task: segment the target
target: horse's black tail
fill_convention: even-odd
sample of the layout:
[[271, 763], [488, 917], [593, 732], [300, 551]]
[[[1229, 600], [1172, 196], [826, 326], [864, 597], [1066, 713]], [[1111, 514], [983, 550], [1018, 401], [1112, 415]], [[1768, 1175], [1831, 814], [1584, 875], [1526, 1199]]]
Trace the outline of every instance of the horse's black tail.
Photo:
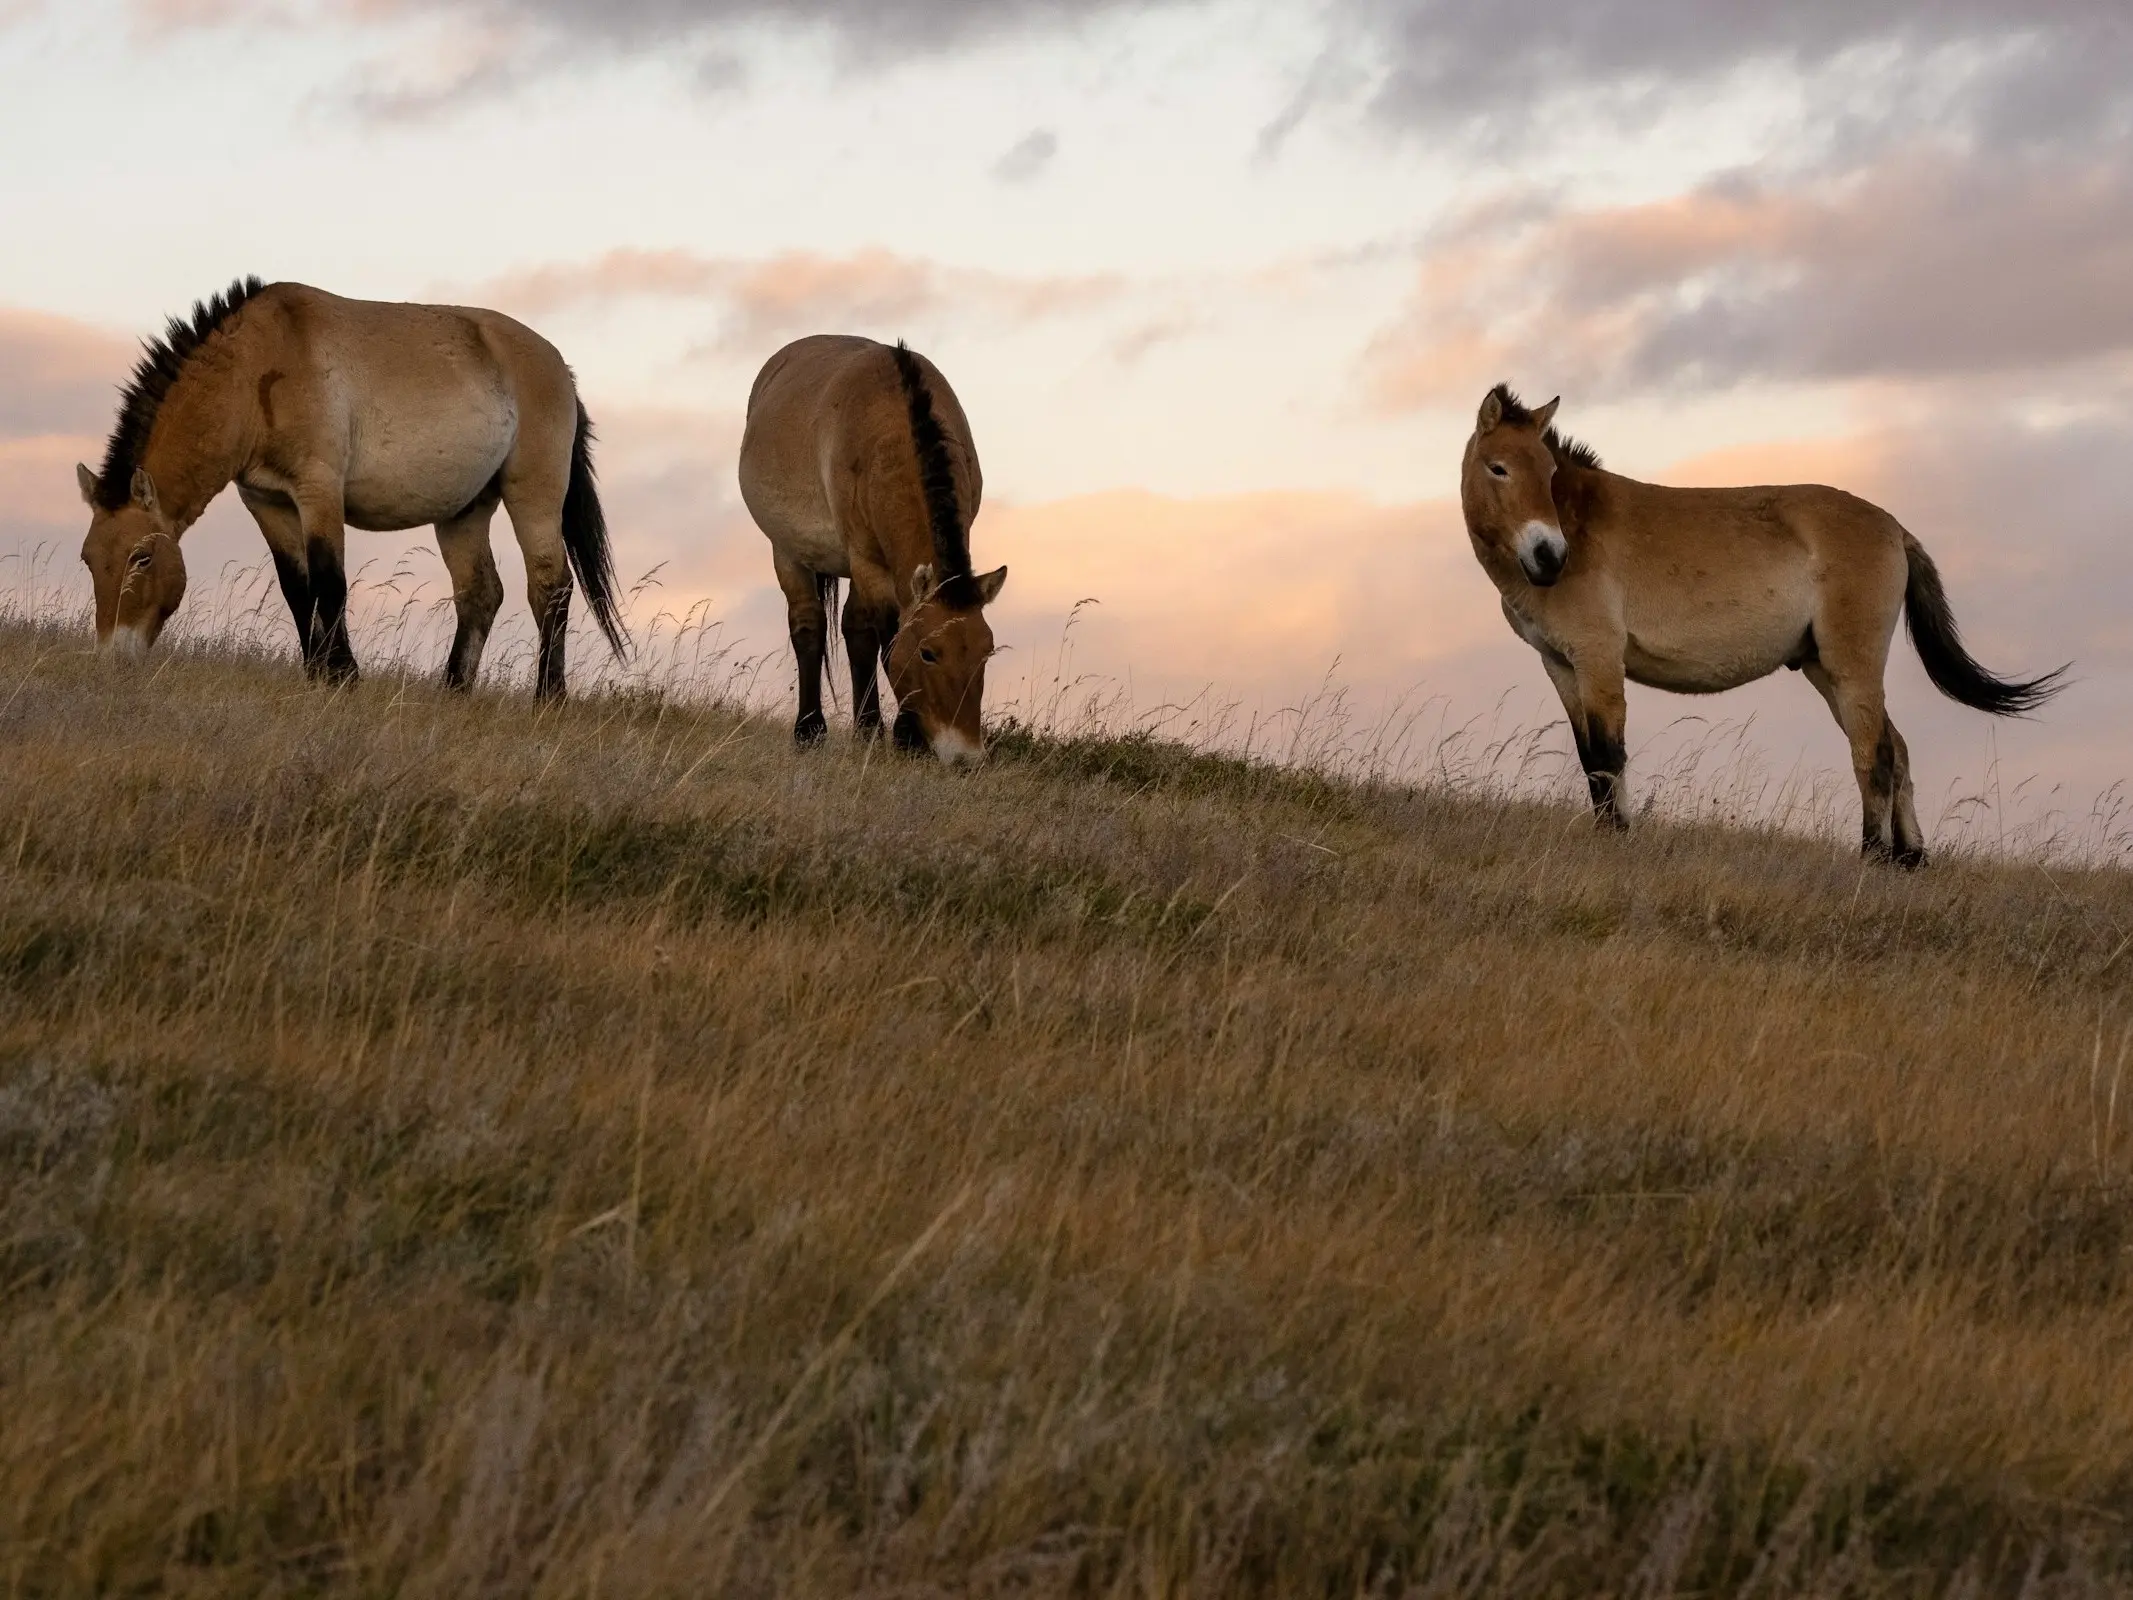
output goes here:
[[597, 489], [591, 454], [594, 433], [591, 421], [581, 400], [577, 406], [576, 432], [562, 519], [562, 535], [569, 565], [599, 627], [617, 658], [627, 658], [631, 642], [617, 608], [616, 581], [606, 524]]
[[2027, 680], [2004, 679], [1991, 673], [1970, 656], [1960, 638], [1937, 568], [1920, 544], [1906, 532], [1904, 540], [1908, 571], [1904, 613], [1910, 637], [1931, 682], [1944, 694], [1962, 704], [1998, 716], [2018, 716], [2033, 711], [2066, 687], [2065, 678], [2071, 664]]
[[[824, 639], [823, 646], [825, 663], [834, 668], [840, 631], [839, 580], [835, 575], [817, 573], [814, 580], [818, 597], [824, 612]], [[836, 677], [834, 669], [830, 674], [830, 692], [833, 703], [837, 700]]]

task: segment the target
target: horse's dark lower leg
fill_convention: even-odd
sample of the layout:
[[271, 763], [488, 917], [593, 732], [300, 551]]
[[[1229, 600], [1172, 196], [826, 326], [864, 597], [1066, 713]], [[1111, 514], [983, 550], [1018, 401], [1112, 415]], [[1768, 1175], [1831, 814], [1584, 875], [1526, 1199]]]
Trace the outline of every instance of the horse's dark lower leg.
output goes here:
[[823, 619], [809, 617], [794, 622], [790, 629], [790, 639], [798, 667], [798, 713], [794, 727], [794, 740], [799, 746], [811, 748], [821, 743], [827, 735], [827, 725], [822, 706], [822, 676], [825, 654], [825, 633]]
[[476, 629], [463, 616], [457, 624], [454, 640], [444, 668], [443, 681], [446, 688], [468, 693], [473, 688], [481, 655], [485, 647], [487, 628]]
[[794, 727], [794, 742], [803, 747], [814, 747], [826, 738], [827, 724], [822, 707], [821, 688], [824, 642], [819, 629], [807, 628], [792, 632], [791, 642], [799, 663], [798, 710]]
[[1910, 796], [1907, 754], [1892, 723], [1884, 715], [1881, 734], [1875, 746], [1872, 763], [1862, 784], [1862, 856], [1871, 860], [1886, 862], [1913, 869], [1924, 865], [1926, 857]]
[[1892, 817], [1895, 861], [1898, 865], [1914, 870], [1927, 864], [1925, 839], [1917, 818], [1912, 775], [1905, 742], [1891, 720], [1888, 724], [1888, 734], [1894, 749], [1895, 778]]
[[821, 744], [828, 730], [822, 708], [822, 673], [826, 652], [830, 585], [773, 546], [773, 559], [777, 580], [787, 602], [788, 632], [797, 667], [798, 712], [794, 726], [794, 742], [803, 749]]
[[1923, 845], [1910, 797], [1907, 752], [1887, 713], [1880, 685], [1881, 659], [1854, 660], [1840, 655], [1836, 668], [1821, 652], [1802, 660], [1801, 670], [1829, 706], [1849, 744], [1862, 807], [1861, 828], [1862, 853], [1865, 858], [1914, 866], [1924, 863]]
[[464, 693], [473, 689], [489, 633], [504, 598], [504, 588], [494, 562], [488, 534], [494, 504], [483, 503], [461, 516], [436, 525], [439, 548], [453, 581], [456, 622], [455, 636], [442, 673], [446, 688]]
[[1626, 746], [1620, 733], [1610, 727], [1599, 714], [1587, 715], [1585, 732], [1578, 743], [1588, 782], [1588, 789], [1596, 820], [1600, 826], [1620, 831], [1628, 827], [1624, 810], [1623, 779], [1626, 767]]
[[300, 657], [307, 672], [316, 674], [313, 640], [315, 610], [307, 571], [304, 562], [277, 548], [271, 551], [278, 583], [292, 616], [299, 644]]
[[566, 692], [566, 653], [572, 586], [566, 581], [554, 586], [537, 608], [539, 636], [536, 698], [544, 700], [562, 699]]
[[879, 682], [883, 645], [878, 625], [855, 605], [846, 607], [842, 628], [852, 680], [855, 731], [863, 738], [879, 738], [883, 726]]
[[347, 628], [347, 580], [339, 554], [330, 541], [312, 538], [307, 544], [308, 586], [313, 605], [309, 662], [313, 675], [337, 684], [354, 682], [359, 675]]

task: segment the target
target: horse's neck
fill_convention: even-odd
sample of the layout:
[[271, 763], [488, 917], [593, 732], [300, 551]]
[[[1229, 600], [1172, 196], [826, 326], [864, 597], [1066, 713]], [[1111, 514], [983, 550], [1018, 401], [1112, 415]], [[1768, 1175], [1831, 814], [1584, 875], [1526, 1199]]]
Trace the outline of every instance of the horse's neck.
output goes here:
[[179, 535], [191, 526], [243, 467], [246, 416], [234, 398], [240, 391], [234, 362], [219, 362], [211, 367], [197, 367], [182, 376], [160, 408], [143, 458], [164, 513]]

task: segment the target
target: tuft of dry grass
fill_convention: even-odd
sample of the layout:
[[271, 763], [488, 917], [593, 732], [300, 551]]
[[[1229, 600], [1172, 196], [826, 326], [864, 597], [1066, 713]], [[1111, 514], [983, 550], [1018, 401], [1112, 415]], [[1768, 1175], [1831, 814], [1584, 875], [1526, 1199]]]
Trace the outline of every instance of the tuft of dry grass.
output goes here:
[[2133, 885], [2124, 874], [1960, 853], [1916, 877], [1865, 867], [1823, 839], [1654, 819], [1625, 840], [1596, 835], [1577, 810], [1447, 782], [1400, 786], [1127, 738], [1004, 730], [988, 770], [959, 776], [846, 743], [796, 754], [781, 723], [636, 687], [541, 710], [516, 694], [455, 698], [391, 674], [325, 693], [282, 661], [201, 647], [111, 672], [69, 631], [0, 629], [0, 1588], [11, 1594], [515, 1595], [2106, 1594], [2133, 1580], [2133, 1002]]

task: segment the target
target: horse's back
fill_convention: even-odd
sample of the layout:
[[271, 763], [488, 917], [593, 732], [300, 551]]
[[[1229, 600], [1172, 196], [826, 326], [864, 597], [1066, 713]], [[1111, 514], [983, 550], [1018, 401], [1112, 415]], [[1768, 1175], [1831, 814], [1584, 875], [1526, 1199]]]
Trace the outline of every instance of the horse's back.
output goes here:
[[752, 423], [760, 411], [767, 420], [823, 402], [850, 385], [870, 364], [892, 369], [887, 345], [856, 335], [818, 334], [798, 338], [779, 349], [765, 362], [750, 392], [747, 415]]
[[275, 346], [262, 355], [278, 378], [294, 378], [304, 402], [291, 423], [317, 431], [321, 447], [342, 439], [347, 517], [355, 526], [384, 529], [419, 526], [454, 516], [479, 495], [527, 440], [528, 469], [566, 476], [576, 417], [575, 387], [560, 354], [540, 335], [504, 314], [479, 308], [354, 300], [303, 285], [283, 284], [264, 292], [279, 321]]
[[481, 383], [506, 382], [552, 400], [559, 391], [574, 392], [567, 363], [552, 343], [522, 322], [492, 308], [348, 299], [303, 285], [285, 284], [269, 288], [308, 348], [321, 361], [359, 372], [372, 382], [400, 380], [432, 386], [455, 380]]
[[[782, 554], [815, 572], [849, 576], [852, 524], [903, 512], [922, 515], [909, 409], [891, 346], [853, 335], [814, 335], [793, 341], [768, 358], [751, 391], [739, 462], [741, 494], [757, 524]], [[918, 357], [937, 418], [968, 469], [972, 513], [979, 493], [975, 457], [964, 412], [944, 376], [924, 357]]]

